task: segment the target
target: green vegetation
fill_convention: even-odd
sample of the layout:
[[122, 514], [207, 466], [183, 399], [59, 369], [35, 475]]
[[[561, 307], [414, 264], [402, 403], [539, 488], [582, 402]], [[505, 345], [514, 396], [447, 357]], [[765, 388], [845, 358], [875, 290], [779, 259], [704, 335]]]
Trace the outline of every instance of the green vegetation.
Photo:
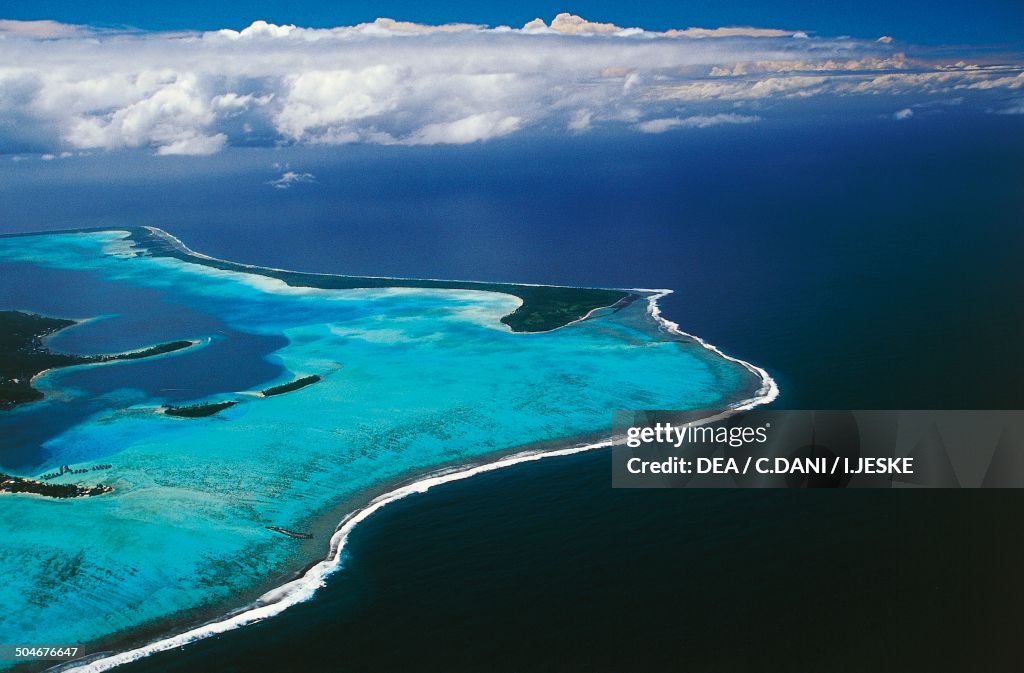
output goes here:
[[317, 375], [303, 377], [289, 383], [271, 387], [262, 391], [261, 394], [266, 397], [283, 394], [297, 390], [317, 382], [321, 380], [321, 377]]
[[501, 319], [515, 332], [540, 332], [553, 330], [583, 318], [593, 310], [610, 306], [632, 299], [636, 295], [618, 290], [541, 286], [510, 286], [495, 285], [487, 287], [493, 291], [511, 293], [523, 300], [523, 304], [514, 312]]
[[0, 493], [27, 493], [56, 498], [68, 498], [94, 496], [110, 492], [114, 489], [108, 485], [86, 486], [81, 486], [73, 484], [50, 484], [34, 480], [22, 478], [0, 473]]
[[487, 291], [514, 295], [524, 302], [517, 310], [501, 319], [515, 332], [539, 332], [553, 330], [585, 317], [592, 310], [609, 306], [636, 297], [635, 293], [622, 290], [523, 285], [466, 281], [453, 281], [344, 276], [283, 271], [256, 267], [198, 256], [181, 246], [161, 232], [141, 227], [129, 229], [134, 243], [154, 256], [171, 257], [224, 270], [244, 272], [279, 279], [292, 286], [326, 289], [386, 288], [395, 287], [453, 289]]
[[108, 355], [82, 356], [53, 352], [47, 349], [43, 343], [44, 338], [76, 323], [71, 320], [53, 318], [17, 311], [0, 311], [0, 410], [9, 410], [17, 405], [42, 399], [43, 395], [31, 386], [31, 378], [48, 369], [84, 364], [139, 359], [176, 351], [191, 346], [192, 341], [175, 341], [128, 353]]
[[201, 403], [176, 407], [164, 407], [164, 413], [168, 415], [187, 418], [198, 418], [211, 416], [218, 413], [223, 410], [233, 406], [238, 403], [234, 401], [225, 401], [213, 403]]
[[7, 410], [19, 404], [41, 399], [43, 395], [31, 387], [31, 379], [40, 372], [51, 368], [80, 364], [85, 359], [75, 356], [50, 352], [42, 344], [43, 338], [75, 323], [70, 320], [56, 319], [14, 311], [0, 311], [0, 409]]
[[194, 342], [184, 340], [161, 344], [153, 347], [118, 355], [99, 356], [95, 359], [99, 361], [130, 360], [140, 359], [173, 352], [179, 350], [190, 347]]

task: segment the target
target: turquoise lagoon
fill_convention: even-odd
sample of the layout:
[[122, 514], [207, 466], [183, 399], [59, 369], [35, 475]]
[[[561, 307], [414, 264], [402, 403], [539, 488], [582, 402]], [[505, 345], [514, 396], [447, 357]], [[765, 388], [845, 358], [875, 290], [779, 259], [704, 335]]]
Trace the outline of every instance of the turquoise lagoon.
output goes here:
[[[499, 321], [521, 301], [508, 294], [467, 290], [399, 289], [329, 290], [295, 287], [257, 274], [216, 269], [200, 262], [144, 255], [122, 231], [0, 237], [0, 277], [17, 288], [0, 295], [1, 307], [84, 319], [51, 339], [49, 347], [83, 353], [114, 352], [174, 339], [196, 339], [197, 347], [143, 361], [75, 367], [46, 373], [35, 381], [48, 399], [0, 415], [0, 470], [32, 478], [64, 465], [112, 464], [109, 470], [59, 478], [64, 481], [112, 484], [112, 495], [71, 500], [0, 494], [0, 601], [0, 643], [78, 644], [120, 649], [241, 607], [327, 555], [329, 537], [342, 516], [396, 485], [443, 468], [484, 463], [525, 448], [548, 449], [588, 442], [609, 432], [612, 409], [723, 408], [757, 396], [764, 382], [752, 369], [672, 330], [654, 315], [645, 296], [619, 310], [598, 311], [588, 319], [547, 333], [513, 333]], [[239, 404], [209, 418], [183, 419], [158, 413], [161, 405], [234, 399]], [[263, 399], [256, 392], [313, 373], [321, 382], [288, 394]], [[310, 541], [288, 537], [267, 527], [313, 533]]]

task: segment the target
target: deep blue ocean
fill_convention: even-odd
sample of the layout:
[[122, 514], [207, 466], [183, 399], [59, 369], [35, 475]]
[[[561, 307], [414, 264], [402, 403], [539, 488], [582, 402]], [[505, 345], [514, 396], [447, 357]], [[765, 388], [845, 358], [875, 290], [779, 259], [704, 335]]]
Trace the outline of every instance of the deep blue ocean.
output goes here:
[[[1024, 117], [963, 113], [915, 116], [912, 123], [808, 119], [653, 136], [518, 137], [477, 146], [445, 148], [236, 149], [205, 159], [106, 155], [11, 163], [2, 170], [0, 232], [149, 223], [171, 232], [197, 251], [234, 260], [305, 271], [675, 289], [662, 303], [665, 316], [730, 353], [768, 369], [782, 389], [777, 408], [1021, 408], [1024, 398], [1024, 263]], [[1017, 492], [854, 492], [612, 491], [608, 456], [599, 452], [527, 465], [439, 488], [394, 505], [355, 530], [345, 567], [316, 599], [274, 620], [126, 667], [134, 671], [487, 670], [1008, 670], [1023, 594], [1024, 535], [1016, 521], [1024, 501]], [[282, 172], [272, 163], [314, 175], [316, 181], [281, 190], [266, 184]]]
[[[1020, 407], [1024, 382], [1008, 365], [1022, 355], [1021, 340], [1011, 337], [1024, 323], [1024, 269], [1024, 117], [964, 113], [917, 117], [911, 125], [878, 120], [759, 124], [678, 134], [521, 138], [464, 147], [411, 148], [358, 146], [324, 149], [232, 150], [207, 158], [139, 157], [137, 153], [15, 163], [3, 169], [1, 232], [146, 223], [166, 229], [199, 252], [240, 261], [306, 271], [609, 286], [673, 288], [677, 293], [663, 301], [666, 316], [728, 352], [766, 367], [781, 382], [781, 406], [811, 408]], [[265, 184], [280, 174], [274, 163], [314, 175], [316, 182], [281, 190]]]

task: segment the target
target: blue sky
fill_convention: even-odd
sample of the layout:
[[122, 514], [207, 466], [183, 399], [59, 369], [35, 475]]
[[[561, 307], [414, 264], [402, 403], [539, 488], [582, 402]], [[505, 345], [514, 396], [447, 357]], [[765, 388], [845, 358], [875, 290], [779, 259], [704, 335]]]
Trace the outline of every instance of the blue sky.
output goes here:
[[74, 23], [126, 25], [155, 30], [178, 29], [241, 28], [256, 19], [318, 27], [352, 24], [381, 16], [430, 23], [462, 21], [519, 26], [537, 16], [549, 21], [557, 12], [568, 11], [590, 19], [659, 30], [692, 26], [752, 25], [800, 29], [831, 35], [847, 34], [865, 38], [886, 34], [917, 43], [977, 44], [1020, 43], [1024, 30], [1024, 4], [1019, 0], [991, 0], [947, 2], [924, 0], [861, 0], [855, 3], [814, 0], [785, 0], [777, 3], [758, 0], [692, 0], [685, 2], [623, 2], [619, 0], [577, 0], [486, 3], [467, 0], [448, 0], [430, 3], [390, 0], [371, 2], [295, 2], [291, 0], [239, 0], [171, 2], [123, 2], [84, 3], [77, 0], [37, 0], [0, 7], [0, 19], [52, 19]]

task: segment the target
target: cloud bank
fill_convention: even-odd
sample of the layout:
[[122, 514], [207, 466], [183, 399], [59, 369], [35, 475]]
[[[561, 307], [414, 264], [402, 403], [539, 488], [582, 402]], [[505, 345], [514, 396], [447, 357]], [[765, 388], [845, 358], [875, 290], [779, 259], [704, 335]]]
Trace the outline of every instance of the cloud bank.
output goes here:
[[1017, 99], [1024, 84], [1023, 64], [972, 62], [967, 54], [950, 64], [947, 50], [943, 60], [886, 36], [865, 40], [811, 36], [797, 30], [746, 27], [694, 28], [654, 32], [561, 14], [549, 23], [537, 18], [520, 28], [454, 24], [434, 26], [384, 19], [348, 27], [316, 29], [256, 22], [242, 30], [165, 33], [99, 30], [47, 21], [0, 21], [0, 153], [53, 154], [137, 148], [163, 155], [208, 155], [229, 146], [368, 143], [417, 145], [466, 144], [535, 131], [581, 134], [612, 128], [646, 133], [691, 132], [721, 124], [747, 124], [791, 113], [794, 105], [841, 105], [849, 97], [904, 98], [884, 105], [890, 111], [929, 97], [953, 94], [981, 101], [983, 108], [998, 109]]

